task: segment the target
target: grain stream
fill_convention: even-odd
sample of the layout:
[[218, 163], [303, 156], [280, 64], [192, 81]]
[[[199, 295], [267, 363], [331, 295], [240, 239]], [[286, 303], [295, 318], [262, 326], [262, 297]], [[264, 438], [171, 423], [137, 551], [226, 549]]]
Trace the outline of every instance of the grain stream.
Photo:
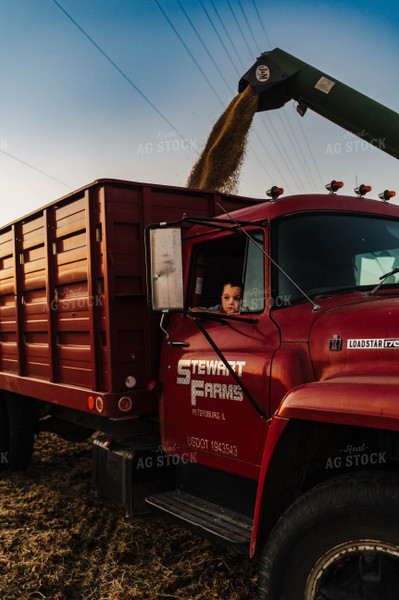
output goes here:
[[186, 187], [211, 190], [226, 193], [237, 193], [241, 168], [245, 154], [247, 139], [251, 124], [258, 105], [258, 94], [251, 86], [247, 86], [246, 90], [235, 97], [213, 127], [201, 156], [193, 167]]

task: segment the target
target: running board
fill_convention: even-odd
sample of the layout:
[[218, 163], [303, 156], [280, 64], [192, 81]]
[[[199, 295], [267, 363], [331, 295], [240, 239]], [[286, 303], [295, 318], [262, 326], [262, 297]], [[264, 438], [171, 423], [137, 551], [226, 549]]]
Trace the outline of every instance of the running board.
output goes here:
[[232, 511], [193, 495], [175, 489], [146, 497], [146, 502], [179, 522], [183, 522], [191, 529], [203, 536], [212, 540], [229, 549], [233, 549], [243, 554], [248, 554], [252, 533], [253, 519], [241, 514]]

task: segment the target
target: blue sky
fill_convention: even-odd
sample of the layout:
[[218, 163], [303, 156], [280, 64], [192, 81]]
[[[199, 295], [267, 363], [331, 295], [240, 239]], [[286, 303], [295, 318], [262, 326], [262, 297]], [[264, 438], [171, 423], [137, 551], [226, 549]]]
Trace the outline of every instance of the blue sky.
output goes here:
[[[399, 82], [397, 65], [399, 53], [399, 6], [393, 2], [320, 1], [316, 2], [247, 0], [56, 0], [21, 0], [2, 0], [0, 4], [0, 30], [2, 46], [0, 57], [0, 162], [1, 224], [5, 224], [96, 179], [106, 177], [183, 186], [214, 123], [236, 93], [239, 79], [262, 52], [278, 47], [399, 112]], [[398, 161], [385, 153], [361, 144], [360, 140], [310, 111], [301, 120], [291, 102], [282, 110], [255, 115], [238, 193], [263, 199], [266, 189], [277, 183], [289, 193], [320, 192], [330, 179], [342, 179], [349, 194], [358, 182], [373, 186], [372, 197], [387, 188], [399, 190]], [[112, 65], [101, 50], [113, 61]]]

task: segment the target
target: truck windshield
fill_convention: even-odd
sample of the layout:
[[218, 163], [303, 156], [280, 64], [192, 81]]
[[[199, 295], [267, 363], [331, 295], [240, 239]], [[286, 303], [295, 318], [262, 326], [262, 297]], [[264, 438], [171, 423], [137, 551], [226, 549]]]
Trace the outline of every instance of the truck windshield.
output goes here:
[[[286, 217], [275, 223], [273, 229], [274, 257], [279, 266], [311, 297], [326, 296], [351, 290], [372, 288], [379, 282], [379, 278], [399, 265], [399, 221], [383, 218], [349, 214], [303, 214]], [[304, 299], [296, 287], [279, 271], [274, 269], [273, 290], [275, 296], [289, 297], [291, 302]], [[384, 281], [382, 287], [399, 286], [399, 274], [393, 274]]]

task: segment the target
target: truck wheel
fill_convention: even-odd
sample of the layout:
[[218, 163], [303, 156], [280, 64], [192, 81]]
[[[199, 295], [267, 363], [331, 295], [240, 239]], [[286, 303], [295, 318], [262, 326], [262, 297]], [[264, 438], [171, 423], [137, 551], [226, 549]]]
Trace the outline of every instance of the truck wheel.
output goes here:
[[11, 394], [0, 400], [0, 468], [13, 471], [26, 469], [30, 462], [33, 452], [35, 428], [35, 415], [33, 401], [29, 398], [22, 397]]
[[359, 474], [334, 479], [320, 485], [302, 496], [286, 511], [273, 530], [262, 555], [259, 578], [259, 600], [391, 600], [396, 597], [399, 589], [399, 479], [390, 474]]

